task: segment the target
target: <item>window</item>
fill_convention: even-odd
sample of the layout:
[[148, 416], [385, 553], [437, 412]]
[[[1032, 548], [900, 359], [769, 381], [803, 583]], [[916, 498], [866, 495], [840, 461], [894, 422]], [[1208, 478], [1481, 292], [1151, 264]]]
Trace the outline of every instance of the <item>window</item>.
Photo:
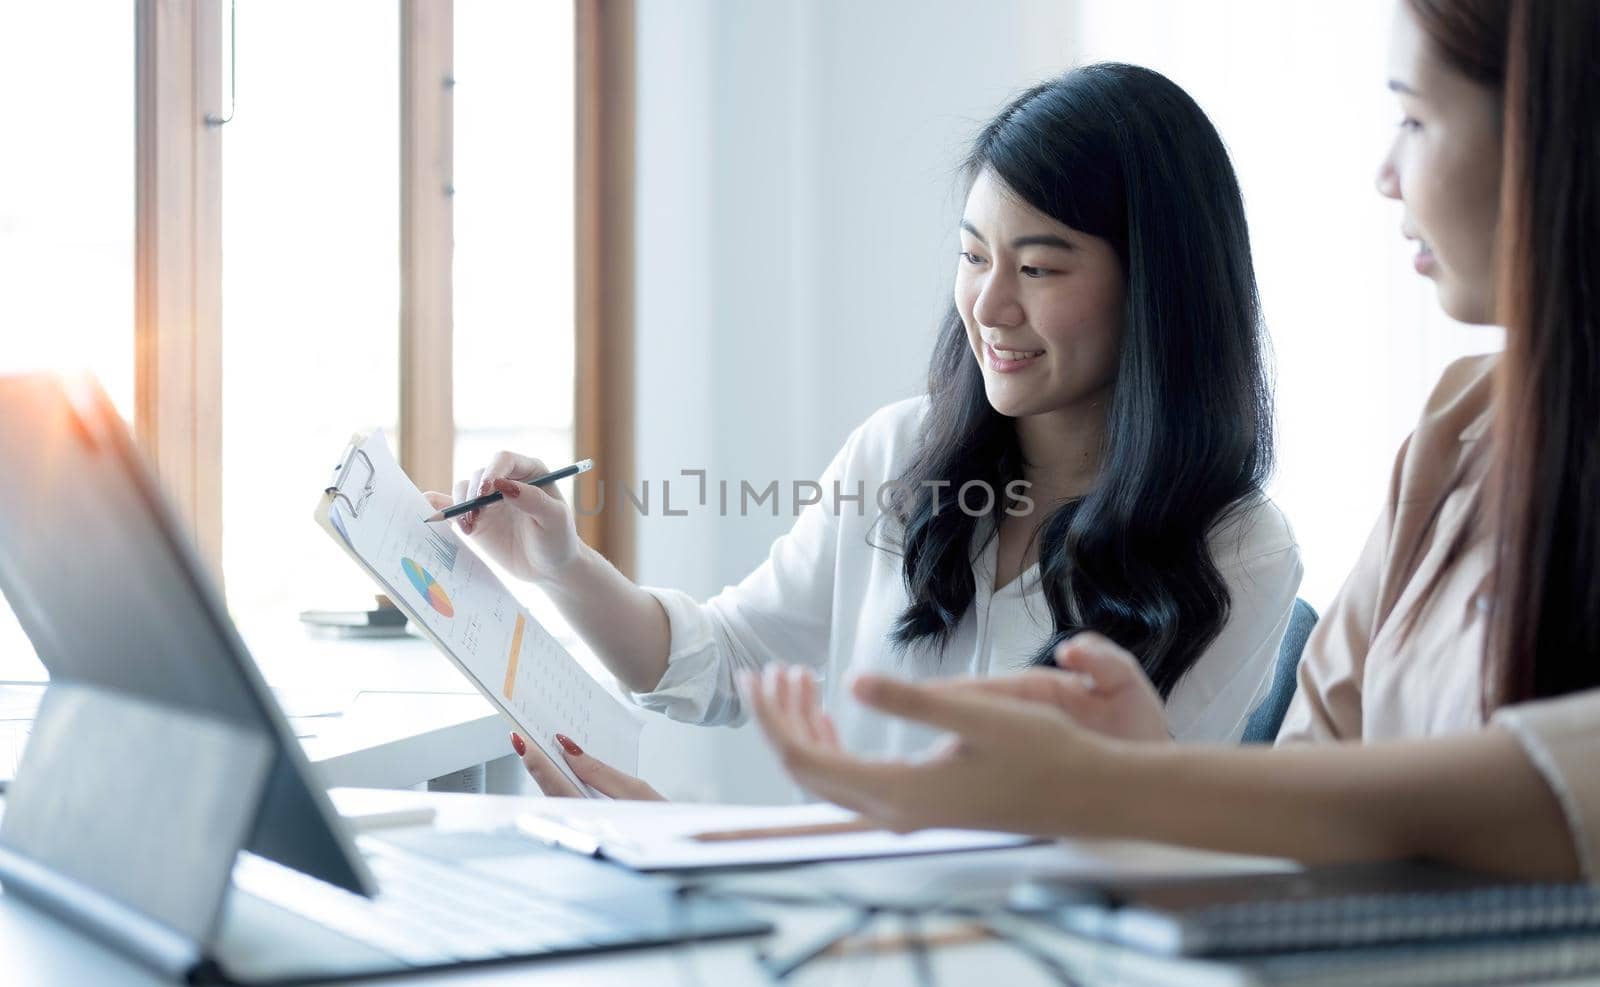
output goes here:
[[[0, 102], [0, 124], [22, 151], [0, 157], [0, 323], [9, 329], [0, 372], [36, 366], [94, 371], [125, 415], [208, 560], [224, 578], [230, 609], [247, 629], [261, 620], [292, 628], [297, 609], [362, 604], [373, 588], [309, 520], [315, 497], [350, 434], [379, 427], [426, 465], [424, 483], [472, 468], [498, 447], [523, 449], [555, 463], [573, 457], [577, 256], [602, 257], [598, 239], [580, 254], [575, 196], [598, 199], [619, 183], [596, 182], [580, 194], [574, 160], [579, 42], [622, 66], [631, 59], [631, 4], [505, 0], [299, 0], [230, 4], [215, 0], [128, 0], [85, 17], [69, 4], [10, 4], [0, 16], [0, 85], [20, 97]], [[631, 115], [607, 124], [610, 154], [630, 153]], [[15, 650], [15, 618], [0, 608], [0, 664]], [[616, 73], [604, 91], [631, 98], [631, 77]], [[459, 125], [452, 124], [454, 68], [462, 78]], [[627, 209], [611, 201], [604, 216], [626, 230]], [[414, 342], [421, 334], [437, 359], [418, 359]], [[223, 64], [237, 68], [236, 102]], [[589, 126], [612, 117], [591, 108]]]
[[393, 442], [398, 418], [399, 178], [399, 11], [395, 0], [277, 0], [240, 6], [236, 54], [242, 99], [222, 134], [222, 423], [223, 570], [230, 609], [243, 624], [292, 622], [301, 609], [370, 605], [373, 586], [310, 519], [319, 492], [352, 432], [384, 428]]
[[455, 6], [455, 180], [454, 333], [455, 476], [466, 476], [501, 448], [527, 452], [555, 468], [573, 461], [574, 359], [574, 146], [574, 10], [568, 4], [476, 0]]
[[0, 101], [0, 131], [13, 137], [0, 160], [0, 325], [7, 329], [0, 370], [86, 370], [95, 374], [125, 417], [131, 420], [133, 405], [134, 102], [130, 97], [134, 68], [133, 4], [105, 4], [92, 18], [62, 4], [11, 4], [0, 15], [0, 89], [11, 95]]
[[[100, 4], [91, 18], [71, 4], [11, 3], [0, 12], [0, 90], [10, 95], [0, 102], [0, 131], [12, 138], [0, 160], [0, 321], [6, 343], [0, 350], [0, 373], [34, 370], [87, 371], [95, 375], [125, 418], [132, 420], [134, 395], [133, 300], [134, 220], [134, 4]], [[0, 598], [0, 679], [43, 679], [44, 672], [5, 601]]]
[[[350, 433], [382, 427], [400, 450], [400, 261], [401, 45], [400, 9], [390, 0], [334, 5], [297, 0], [247, 10], [236, 41], [246, 102], [225, 131], [223, 163], [224, 404], [223, 553], [229, 606], [246, 626], [285, 626], [301, 608], [362, 606], [374, 587], [308, 519], [313, 498]], [[569, 5], [478, 0], [454, 6], [454, 80], [442, 120], [421, 122], [416, 140], [439, 141], [451, 177], [453, 326], [427, 324], [416, 331], [451, 335], [453, 427], [445, 420], [444, 440], [456, 436], [452, 476], [464, 475], [501, 447], [525, 450], [553, 463], [571, 457], [573, 401], [573, 10]], [[417, 195], [432, 196], [435, 172], [419, 172]], [[450, 230], [422, 228], [420, 236], [450, 236]], [[413, 263], [421, 269], [431, 261], [425, 248]]]

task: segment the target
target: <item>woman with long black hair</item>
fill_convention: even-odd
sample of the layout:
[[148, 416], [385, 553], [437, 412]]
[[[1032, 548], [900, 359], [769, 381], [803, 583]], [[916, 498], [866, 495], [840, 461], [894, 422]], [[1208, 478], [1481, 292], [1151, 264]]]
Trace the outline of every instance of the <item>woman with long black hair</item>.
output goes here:
[[[513, 573], [539, 582], [594, 651], [645, 706], [688, 721], [721, 725], [746, 718], [734, 675], [792, 661], [817, 669], [843, 741], [880, 754], [914, 754], [934, 735], [849, 703], [845, 672], [876, 669], [919, 678], [990, 675], [1050, 661], [1074, 670], [1075, 713], [1086, 726], [1111, 736], [1235, 742], [1267, 687], [1301, 574], [1297, 547], [1285, 519], [1261, 491], [1272, 461], [1272, 414], [1257, 296], [1241, 197], [1223, 143], [1196, 103], [1157, 72], [1110, 63], [1078, 69], [1020, 94], [979, 134], [970, 156], [952, 306], [938, 336], [926, 395], [882, 408], [853, 433], [821, 477], [822, 503], [808, 507], [755, 573], [704, 604], [676, 591], [637, 587], [577, 538], [571, 511], [558, 495], [511, 480], [543, 471], [541, 463], [502, 452], [454, 493], [502, 490], [506, 499], [461, 526]], [[609, 768], [554, 737], [577, 776], [611, 795], [649, 797], [654, 790]], [[536, 747], [512, 741], [545, 791], [570, 795], [572, 787]], [[1062, 641], [1087, 628], [1127, 650]]]
[[1275, 749], [1252, 750], [1109, 741], [1078, 728], [1054, 671], [929, 686], [878, 678], [860, 679], [856, 696], [876, 709], [958, 734], [939, 758], [920, 764], [862, 760], [842, 750], [815, 705], [786, 676], [748, 685], [753, 706], [795, 776], [811, 790], [898, 828], [962, 824], [1044, 834], [1114, 835], [1323, 862], [1423, 857], [1535, 878], [1600, 877], [1600, 343], [1600, 4], [1527, 0], [1401, 0], [1395, 21], [1389, 82], [1403, 114], [1377, 186], [1405, 206], [1403, 233], [1418, 243], [1415, 270], [1434, 281], [1442, 308], [1456, 320], [1505, 326], [1504, 353], [1457, 362], [1447, 370], [1397, 459], [1388, 503], [1341, 594], [1306, 647], [1296, 696]]

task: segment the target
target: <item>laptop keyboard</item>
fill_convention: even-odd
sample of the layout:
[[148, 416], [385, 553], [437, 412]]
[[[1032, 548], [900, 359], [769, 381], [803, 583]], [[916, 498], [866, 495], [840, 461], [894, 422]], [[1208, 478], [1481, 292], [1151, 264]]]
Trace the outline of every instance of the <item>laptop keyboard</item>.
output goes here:
[[356, 842], [381, 891], [371, 899], [332, 886], [252, 854], [241, 854], [233, 878], [238, 888], [415, 967], [526, 956], [581, 949], [615, 937], [614, 924], [580, 905], [527, 892], [515, 884], [362, 836]]

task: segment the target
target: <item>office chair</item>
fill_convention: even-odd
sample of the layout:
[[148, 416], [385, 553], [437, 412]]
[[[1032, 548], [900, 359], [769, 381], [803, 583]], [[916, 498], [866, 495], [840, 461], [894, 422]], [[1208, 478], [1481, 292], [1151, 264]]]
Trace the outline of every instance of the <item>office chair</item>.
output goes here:
[[1297, 598], [1293, 606], [1288, 627], [1281, 643], [1275, 666], [1272, 685], [1268, 694], [1251, 714], [1241, 741], [1246, 744], [1255, 743], [1270, 744], [1274, 742], [1288, 707], [1296, 691], [1298, 666], [1304, 646], [1318, 619], [1318, 614], [1305, 600]]

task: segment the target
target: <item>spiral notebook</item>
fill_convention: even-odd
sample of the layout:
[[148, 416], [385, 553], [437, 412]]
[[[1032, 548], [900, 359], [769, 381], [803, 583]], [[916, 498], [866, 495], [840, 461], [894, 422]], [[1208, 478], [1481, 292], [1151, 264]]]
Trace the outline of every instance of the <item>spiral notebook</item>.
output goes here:
[[1158, 955], [1076, 936], [1063, 936], [1048, 926], [1021, 916], [999, 912], [987, 921], [1013, 943], [1026, 944], [1028, 951], [1051, 958], [1070, 972], [1082, 972], [1084, 982], [1115, 984], [1119, 987], [1416, 987], [1482, 987], [1544, 983], [1591, 975], [1600, 970], [1600, 934], [1580, 932], [1390, 944], [1379, 946], [1210, 957]]
[[1069, 931], [1168, 956], [1233, 956], [1491, 939], [1516, 941], [1535, 936], [1594, 937], [1589, 951], [1600, 959], [1600, 889], [1584, 884], [1528, 883], [1415, 862], [1329, 866], [1288, 873], [1097, 885], [1079, 883], [1053, 888], [1036, 885], [1013, 896], [1016, 907], [1045, 916]]

